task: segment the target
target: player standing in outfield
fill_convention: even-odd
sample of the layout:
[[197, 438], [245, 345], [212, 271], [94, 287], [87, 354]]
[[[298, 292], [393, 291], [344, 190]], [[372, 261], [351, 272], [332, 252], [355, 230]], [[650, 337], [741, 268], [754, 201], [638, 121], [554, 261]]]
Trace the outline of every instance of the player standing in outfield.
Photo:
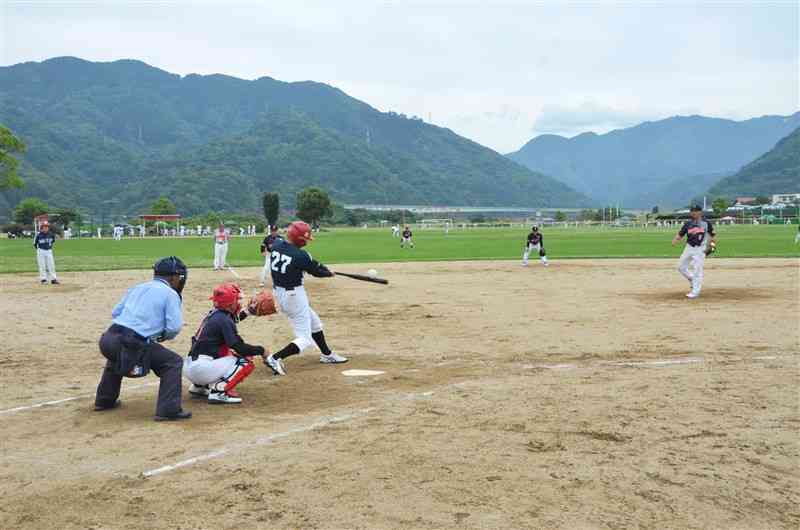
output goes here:
[[397, 226], [396, 224], [392, 226], [392, 237], [399, 237], [400, 233], [400, 229], [398, 225]]
[[[678, 267], [679, 272], [690, 282], [691, 290], [686, 296], [691, 299], [697, 298], [700, 294], [703, 278], [704, 262], [706, 257], [715, 250], [716, 244], [714, 226], [703, 217], [703, 209], [698, 204], [690, 208], [690, 220], [686, 221], [672, 240], [673, 246], [680, 242], [685, 235], [687, 239], [687, 243], [680, 257]], [[689, 264], [693, 264], [693, 272], [689, 270]]]
[[53, 248], [56, 237], [49, 229], [49, 222], [45, 220], [40, 225], [40, 231], [36, 234], [33, 245], [36, 250], [37, 256], [37, 261], [41, 284], [46, 284], [49, 278], [52, 284], [59, 284], [56, 274], [53, 252]]
[[414, 244], [412, 238], [413, 235], [412, 232], [408, 226], [406, 225], [404, 229], [402, 233], [401, 245], [400, 243], [401, 248], [405, 248], [406, 245], [410, 245], [411, 248], [414, 248]]
[[795, 243], [796, 245], [799, 241], [800, 243], [800, 224], [798, 224], [798, 232], [796, 235], [795, 239]]
[[112, 324], [100, 339], [99, 346], [102, 354], [107, 360], [96, 394], [95, 411], [114, 409], [120, 404], [118, 400], [123, 377], [143, 377], [152, 369], [160, 379], [155, 421], [189, 419], [192, 413], [183, 410], [181, 406], [181, 381], [183, 361], [179, 355], [161, 345], [161, 341], [176, 338], [182, 327], [182, 292], [188, 276], [188, 269], [178, 257], [170, 256], [159, 260], [153, 265], [154, 278], [130, 289], [112, 311]]
[[531, 252], [535, 251], [539, 254], [540, 259], [544, 266], [548, 266], [548, 262], [545, 251], [543, 241], [543, 236], [537, 226], [533, 226], [527, 237], [525, 249], [523, 255], [523, 267], [528, 265], [529, 256]]
[[271, 254], [273, 244], [278, 240], [282, 240], [282, 238], [279, 234], [277, 225], [272, 225], [270, 228], [270, 232], [264, 239], [260, 247], [261, 255], [265, 257], [265, 264], [262, 270], [260, 278], [260, 286], [265, 286], [267, 276], [270, 270], [270, 252]]
[[211, 298], [214, 308], [202, 321], [198, 330], [192, 338], [192, 345], [184, 365], [184, 374], [192, 384], [188, 392], [195, 397], [207, 397], [210, 404], [237, 404], [243, 401], [234, 388], [251, 374], [255, 367], [251, 357], [265, 355], [264, 347], [245, 343], [239, 335], [235, 324], [248, 316], [247, 312], [242, 310], [241, 304], [242, 292], [237, 284], [222, 284], [214, 288]]
[[219, 226], [214, 235], [215, 240], [214, 269], [215, 271], [219, 270], [223, 270], [226, 264], [226, 258], [228, 250], [228, 242], [230, 238], [230, 234], [228, 230], [226, 230], [224, 224], [220, 221]]
[[322, 278], [335, 276], [328, 268], [316, 261], [302, 248], [313, 239], [310, 226], [304, 222], [299, 221], [291, 224], [287, 231], [287, 240], [279, 239], [273, 244], [270, 256], [270, 265], [275, 300], [281, 312], [286, 314], [294, 329], [295, 339], [281, 350], [267, 357], [266, 363], [276, 375], [286, 375], [283, 359], [297, 354], [315, 343], [321, 352], [320, 363], [345, 363], [348, 359], [331, 351], [326, 342], [321, 321], [316, 312], [310, 307], [307, 295], [303, 285], [303, 273], [307, 272], [313, 276]]

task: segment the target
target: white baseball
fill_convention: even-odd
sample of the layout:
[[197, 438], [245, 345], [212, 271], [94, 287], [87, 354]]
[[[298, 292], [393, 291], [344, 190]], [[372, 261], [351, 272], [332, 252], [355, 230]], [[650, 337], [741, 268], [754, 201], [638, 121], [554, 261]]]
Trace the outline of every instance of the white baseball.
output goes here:
[[373, 269], [371, 269], [367, 271], [367, 275], [370, 277], [374, 278], [378, 276], [378, 274], [377, 270]]

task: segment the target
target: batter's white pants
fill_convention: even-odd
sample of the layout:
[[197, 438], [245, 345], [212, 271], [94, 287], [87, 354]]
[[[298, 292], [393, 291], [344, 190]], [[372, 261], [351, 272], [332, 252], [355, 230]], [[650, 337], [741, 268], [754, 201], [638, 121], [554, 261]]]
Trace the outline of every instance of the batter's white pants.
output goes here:
[[[523, 254], [523, 264], [527, 266], [529, 259], [529, 255], [535, 251], [537, 255], [540, 251], [541, 245], [527, 245], [525, 250]], [[546, 256], [540, 256], [541, 263], [547, 263], [547, 259]]]
[[292, 290], [277, 287], [273, 289], [275, 299], [281, 312], [285, 314], [291, 323], [296, 337], [292, 342], [302, 351], [306, 348], [314, 344], [312, 334], [323, 330], [321, 319], [310, 306], [306, 292], [302, 285]]
[[53, 253], [52, 249], [50, 250], [37, 249], [37, 261], [39, 272], [40, 280], [57, 280]]
[[184, 361], [183, 375], [190, 381], [196, 385], [203, 386], [218, 382], [231, 375], [235, 370], [238, 360], [236, 356], [230, 355], [214, 359], [213, 357], [205, 355], [199, 355], [196, 361], [188, 356]]
[[[699, 294], [701, 290], [703, 278], [704, 263], [706, 258], [705, 251], [705, 245], [695, 247], [686, 245], [680, 257], [678, 265], [678, 270], [685, 278], [691, 282], [692, 286], [692, 293]], [[690, 272], [690, 265], [692, 265], [694, 271]]]
[[228, 249], [228, 243], [220, 244], [215, 242], [214, 261], [214, 269], [224, 269], [226, 262], [226, 257]]

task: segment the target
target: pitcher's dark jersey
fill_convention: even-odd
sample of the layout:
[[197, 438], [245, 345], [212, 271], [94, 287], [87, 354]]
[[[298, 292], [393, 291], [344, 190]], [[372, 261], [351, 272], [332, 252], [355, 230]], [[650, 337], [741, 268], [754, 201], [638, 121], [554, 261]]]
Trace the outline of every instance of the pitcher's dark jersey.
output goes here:
[[527, 237], [527, 245], [532, 246], [539, 245], [543, 245], [543, 235], [539, 232], [530, 232]]
[[290, 289], [303, 285], [303, 273], [306, 272], [316, 277], [329, 277], [333, 275], [327, 267], [312, 259], [309, 253], [295, 246], [286, 240], [280, 239], [273, 244], [270, 256], [270, 269], [274, 287], [280, 287]]
[[41, 231], [36, 234], [34, 242], [34, 247], [38, 249], [45, 250], [52, 250], [55, 240], [55, 235], [51, 232], [46, 233]]
[[693, 247], [704, 245], [706, 233], [713, 237], [715, 234], [712, 223], [704, 219], [698, 220], [700, 221], [690, 220], [684, 223], [679, 232], [679, 236], [686, 236], [688, 244]]
[[281, 235], [275, 234], [269, 234], [263, 240], [260, 248], [262, 253], [267, 252], [271, 252], [273, 246], [277, 240], [282, 239]]

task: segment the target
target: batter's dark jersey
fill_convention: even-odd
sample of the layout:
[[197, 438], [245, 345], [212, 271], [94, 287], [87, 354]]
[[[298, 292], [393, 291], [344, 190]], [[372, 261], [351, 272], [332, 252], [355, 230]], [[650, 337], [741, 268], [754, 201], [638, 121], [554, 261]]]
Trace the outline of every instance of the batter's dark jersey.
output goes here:
[[260, 248], [262, 253], [267, 252], [267, 251], [271, 252], [273, 246], [278, 239], [284, 239], [280, 235], [276, 234], [269, 234], [263, 240]]
[[38, 249], [45, 250], [52, 250], [55, 240], [55, 235], [51, 232], [38, 232], [35, 237], [34, 243], [34, 247]]
[[270, 267], [272, 280], [275, 287], [280, 287], [290, 289], [303, 285], [303, 273], [306, 272], [316, 277], [329, 277], [333, 275], [329, 269], [320, 263], [312, 259], [308, 252], [297, 247], [285, 240], [281, 239], [274, 243], [270, 257]]
[[543, 245], [543, 235], [539, 232], [530, 232], [527, 237], [527, 245], [532, 246], [539, 245]]
[[686, 236], [688, 244], [693, 247], [697, 247], [704, 244], [706, 233], [713, 237], [715, 234], [712, 223], [704, 219], [698, 220], [700, 221], [690, 220], [684, 223], [679, 232], [680, 237]]

